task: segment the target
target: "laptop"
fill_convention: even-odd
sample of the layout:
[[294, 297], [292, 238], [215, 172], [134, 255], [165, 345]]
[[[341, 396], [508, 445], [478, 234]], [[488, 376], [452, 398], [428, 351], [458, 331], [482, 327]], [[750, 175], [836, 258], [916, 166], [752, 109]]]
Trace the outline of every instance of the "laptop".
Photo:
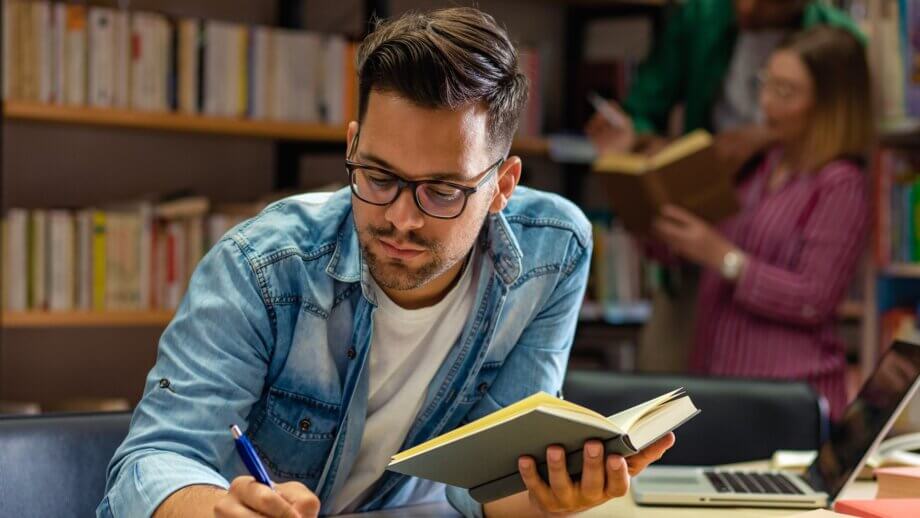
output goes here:
[[646, 505], [725, 506], [795, 508], [826, 508], [855, 478], [879, 443], [887, 434], [895, 420], [920, 387], [920, 345], [896, 341], [881, 358], [878, 365], [857, 396], [847, 407], [841, 420], [831, 427], [829, 438], [820, 446], [817, 457], [804, 475], [772, 471], [745, 471], [707, 467], [669, 466], [651, 466], [632, 481], [632, 494], [636, 503]]

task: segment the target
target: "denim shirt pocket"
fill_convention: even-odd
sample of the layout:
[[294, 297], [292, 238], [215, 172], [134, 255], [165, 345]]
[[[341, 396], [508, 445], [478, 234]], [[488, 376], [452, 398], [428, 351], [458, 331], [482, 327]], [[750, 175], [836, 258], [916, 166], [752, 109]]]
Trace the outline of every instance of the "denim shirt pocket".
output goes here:
[[480, 401], [488, 392], [501, 369], [503, 362], [498, 361], [484, 363], [470, 389], [465, 392], [461, 401], [462, 405], [472, 405]]
[[264, 413], [251, 432], [251, 439], [274, 476], [281, 480], [296, 480], [305, 484], [308, 488], [315, 489], [333, 445], [338, 429], [341, 406], [321, 401], [302, 395], [271, 387], [268, 392]]

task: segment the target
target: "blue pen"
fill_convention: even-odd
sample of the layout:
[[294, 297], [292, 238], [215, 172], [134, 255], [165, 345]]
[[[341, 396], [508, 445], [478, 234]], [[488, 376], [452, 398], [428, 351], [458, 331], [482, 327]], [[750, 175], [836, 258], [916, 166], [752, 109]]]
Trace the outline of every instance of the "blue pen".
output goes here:
[[248, 438], [243, 434], [237, 425], [232, 425], [230, 428], [235, 440], [236, 448], [239, 454], [251, 475], [259, 482], [268, 486], [274, 490], [274, 485]]

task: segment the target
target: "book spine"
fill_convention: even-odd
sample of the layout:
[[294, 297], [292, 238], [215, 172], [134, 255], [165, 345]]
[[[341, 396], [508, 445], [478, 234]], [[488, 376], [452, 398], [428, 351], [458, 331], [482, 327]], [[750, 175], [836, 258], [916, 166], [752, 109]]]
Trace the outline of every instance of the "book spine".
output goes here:
[[92, 214], [92, 306], [95, 311], [104, 311], [106, 308], [106, 272], [107, 268], [106, 259], [107, 242], [106, 244], [107, 223], [105, 211], [96, 210]]
[[29, 269], [29, 254], [28, 250], [29, 242], [28, 234], [29, 220], [28, 211], [21, 209], [10, 209], [7, 215], [7, 251], [9, 255], [4, 259], [10, 273], [7, 308], [12, 311], [24, 311], [28, 309], [29, 301], [28, 284], [27, 280]]
[[2, 96], [4, 100], [11, 100], [11, 85], [13, 84], [16, 71], [14, 64], [14, 45], [18, 45], [15, 35], [15, 24], [12, 19], [16, 3], [14, 0], [8, 0], [2, 3], [2, 38], [3, 52], [1, 64], [3, 68], [2, 73]]
[[179, 51], [178, 55], [179, 63], [178, 69], [179, 79], [179, 110], [185, 113], [197, 113], [197, 99], [199, 78], [198, 61], [198, 21], [194, 19], [184, 19], [179, 22]]
[[52, 85], [53, 55], [51, 5], [45, 1], [32, 3], [32, 9], [37, 59], [38, 102], [43, 103], [50, 103], [52, 99]]
[[30, 262], [30, 305], [31, 309], [42, 311], [47, 309], [47, 278], [48, 270], [46, 248], [48, 242], [47, 213], [42, 210], [34, 210], [32, 216], [30, 234], [30, 247], [31, 251]]
[[168, 108], [172, 111], [178, 111], [179, 107], [179, 34], [178, 27], [175, 21], [171, 19], [165, 19], [165, 29], [167, 33], [168, 47], [167, 80], [167, 100]]
[[246, 26], [238, 26], [235, 31], [236, 55], [236, 75], [235, 79], [237, 86], [237, 101], [234, 116], [243, 117], [248, 113], [249, 93], [248, 88], [249, 80], [248, 82], [249, 72], [248, 68], [249, 54], [249, 32]]
[[87, 63], [86, 24], [86, 7], [77, 5], [67, 5], [65, 56], [66, 60], [65, 67], [65, 74], [66, 104], [80, 106], [86, 104]]
[[126, 108], [130, 106], [130, 76], [132, 41], [129, 12], [122, 10], [115, 10], [113, 14], [113, 34], [112, 38], [113, 44], [113, 80], [112, 105], [117, 108]]
[[66, 66], [67, 10], [66, 4], [57, 3], [53, 5], [52, 24], [52, 101], [56, 104], [60, 105], [65, 103], [66, 97]]
[[199, 20], [196, 25], [195, 51], [197, 55], [197, 75], [196, 108], [197, 113], [205, 113], [206, 88], [209, 88], [207, 84], [207, 33], [204, 21]]
[[36, 73], [37, 54], [36, 49], [34, 25], [32, 18], [32, 3], [27, 3], [18, 4], [16, 24], [19, 30], [18, 39], [20, 50], [18, 57], [19, 79], [20, 79], [17, 98], [30, 101], [37, 101], [38, 91]]
[[115, 75], [115, 45], [114, 10], [94, 7], [89, 9], [89, 105], [96, 107], [109, 107], [113, 106]]
[[138, 216], [138, 222], [140, 229], [138, 234], [139, 242], [139, 255], [138, 260], [139, 264], [137, 284], [138, 284], [138, 309], [148, 310], [152, 308], [152, 299], [150, 279], [152, 275], [153, 267], [152, 263], [153, 259], [153, 254], [152, 250], [154, 226], [153, 215], [153, 207], [146, 203], [141, 205]]

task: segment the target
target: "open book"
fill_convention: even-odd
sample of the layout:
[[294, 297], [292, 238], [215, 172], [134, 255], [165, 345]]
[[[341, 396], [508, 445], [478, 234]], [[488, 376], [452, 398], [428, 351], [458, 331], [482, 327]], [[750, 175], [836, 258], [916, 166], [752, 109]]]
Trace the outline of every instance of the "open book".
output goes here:
[[588, 409], [541, 392], [454, 430], [393, 456], [387, 469], [468, 489], [472, 497], [480, 502], [488, 502], [526, 490], [518, 471], [518, 459], [522, 454], [536, 458], [541, 476], [547, 480], [545, 452], [547, 447], [554, 444], [562, 445], [567, 453], [567, 468], [573, 477], [581, 473], [583, 443], [589, 439], [598, 439], [606, 443], [606, 453], [617, 453], [627, 456], [634, 454], [688, 420], [699, 412], [683, 389], [678, 389], [609, 417], [605, 417]]
[[632, 232], [642, 235], [648, 235], [653, 221], [664, 204], [679, 205], [707, 221], [716, 222], [736, 212], [738, 208], [731, 175], [718, 165], [714, 152], [712, 136], [704, 130], [696, 130], [673, 142], [652, 156], [637, 154], [612, 153], [601, 155], [594, 163], [593, 170], [604, 177], [612, 210], [622, 219], [626, 228]]

